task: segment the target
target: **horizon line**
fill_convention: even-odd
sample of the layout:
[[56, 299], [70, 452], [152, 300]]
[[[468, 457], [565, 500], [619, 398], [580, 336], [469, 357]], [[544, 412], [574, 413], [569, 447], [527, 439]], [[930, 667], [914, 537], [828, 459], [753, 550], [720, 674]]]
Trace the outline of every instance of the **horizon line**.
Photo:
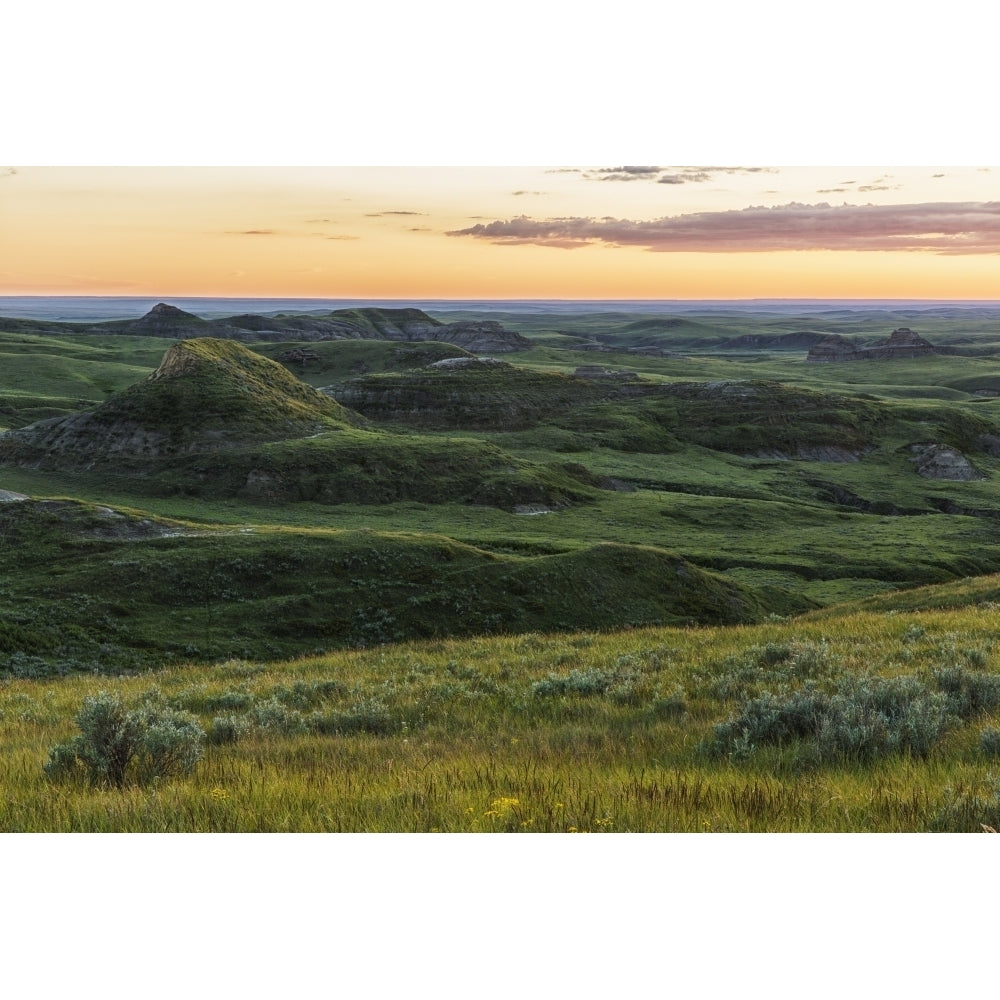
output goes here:
[[1000, 304], [1000, 298], [944, 298], [887, 296], [851, 297], [808, 296], [792, 297], [769, 296], [741, 297], [640, 298], [634, 297], [599, 298], [565, 297], [464, 297], [432, 296], [424, 297], [402, 296], [353, 296], [249, 295], [227, 294], [214, 295], [166, 294], [130, 294], [20, 293], [0, 292], [0, 299], [159, 299], [211, 300], [230, 299], [244, 301], [269, 301], [274, 300], [363, 302], [367, 301], [406, 302], [591, 302], [607, 303], [628, 302], [644, 303], [697, 302], [901, 302], [953, 303], [977, 303]]

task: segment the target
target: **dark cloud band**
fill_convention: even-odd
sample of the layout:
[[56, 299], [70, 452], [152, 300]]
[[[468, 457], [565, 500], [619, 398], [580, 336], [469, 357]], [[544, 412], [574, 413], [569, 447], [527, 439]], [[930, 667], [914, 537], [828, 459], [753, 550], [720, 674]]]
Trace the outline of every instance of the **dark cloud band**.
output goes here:
[[1000, 253], [1000, 202], [956, 202], [901, 205], [808, 205], [796, 203], [772, 207], [753, 206], [740, 210], [695, 213], [646, 221], [573, 217], [537, 220], [524, 216], [505, 221], [499, 220], [447, 233], [452, 236], [465, 236], [508, 245], [528, 244], [572, 249], [593, 244], [640, 247], [657, 252], [757, 252], [791, 250], [929, 251], [944, 254]]

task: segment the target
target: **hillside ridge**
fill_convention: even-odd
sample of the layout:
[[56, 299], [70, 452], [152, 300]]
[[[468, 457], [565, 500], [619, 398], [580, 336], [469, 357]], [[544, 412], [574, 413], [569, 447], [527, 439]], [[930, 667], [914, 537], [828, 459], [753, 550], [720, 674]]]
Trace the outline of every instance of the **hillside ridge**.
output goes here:
[[17, 328], [45, 334], [106, 334], [178, 338], [196, 336], [242, 341], [312, 341], [354, 339], [386, 340], [403, 342], [444, 341], [475, 353], [498, 353], [526, 349], [532, 342], [495, 320], [461, 320], [445, 324], [416, 308], [383, 308], [369, 307], [332, 310], [326, 313], [280, 313], [267, 315], [251, 313], [208, 320], [161, 301], [138, 319], [85, 322], [13, 320]]

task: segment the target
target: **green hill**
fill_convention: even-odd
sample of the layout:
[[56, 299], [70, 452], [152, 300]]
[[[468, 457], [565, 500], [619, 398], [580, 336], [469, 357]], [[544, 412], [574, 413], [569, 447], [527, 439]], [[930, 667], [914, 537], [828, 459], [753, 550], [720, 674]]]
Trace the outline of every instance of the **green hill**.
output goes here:
[[991, 574], [960, 579], [951, 582], [883, 593], [858, 601], [845, 602], [810, 614], [809, 618], [822, 619], [834, 619], [858, 613], [906, 613], [947, 609], [981, 609], [995, 611], [1000, 605], [1000, 574]]
[[174, 456], [217, 450], [256, 441], [266, 441], [306, 435], [356, 422], [339, 404], [296, 379], [284, 367], [250, 351], [234, 341], [195, 338], [171, 346], [153, 375], [113, 395], [92, 411], [44, 421], [0, 437], [0, 461], [43, 468], [103, 468], [116, 473], [169, 460]]
[[770, 588], [753, 588], [700, 569], [671, 552], [653, 547], [599, 544], [546, 555], [522, 556], [489, 552], [439, 535], [327, 530], [200, 528], [192, 524], [66, 500], [0, 503], [0, 573], [5, 581], [5, 614], [0, 629], [0, 673], [116, 672], [176, 659], [210, 660], [228, 656], [289, 656], [323, 647], [363, 646], [418, 637], [614, 628], [647, 624], [735, 623], [808, 609], [811, 603]]

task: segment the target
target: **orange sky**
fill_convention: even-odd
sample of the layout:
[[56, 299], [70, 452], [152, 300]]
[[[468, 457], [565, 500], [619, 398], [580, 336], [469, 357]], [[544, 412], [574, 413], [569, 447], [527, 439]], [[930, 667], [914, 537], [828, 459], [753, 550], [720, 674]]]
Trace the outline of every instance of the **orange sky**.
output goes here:
[[761, 297], [1000, 298], [1000, 167], [625, 167], [610, 163], [591, 167], [301, 167], [0, 167], [0, 294], [29, 294], [363, 298], [748, 298]]

